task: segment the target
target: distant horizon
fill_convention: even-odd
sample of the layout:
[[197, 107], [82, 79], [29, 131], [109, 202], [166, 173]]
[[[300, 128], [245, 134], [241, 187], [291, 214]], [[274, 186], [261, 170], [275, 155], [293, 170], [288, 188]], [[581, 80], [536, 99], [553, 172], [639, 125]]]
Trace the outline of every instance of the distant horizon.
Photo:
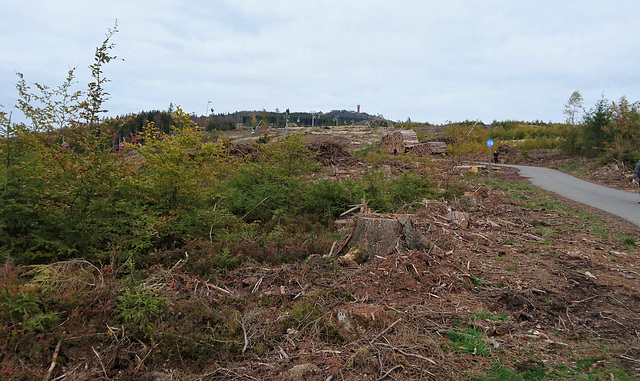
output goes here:
[[562, 124], [564, 107], [574, 90], [581, 92], [587, 110], [601, 98], [640, 100], [640, 48], [639, 2], [632, 0], [533, 1], [527, 2], [505, 0], [428, 2], [370, 0], [351, 2], [333, 0], [260, 2], [222, 0], [110, 1], [108, 6], [98, 2], [5, 0], [0, 15], [0, 90], [0, 102], [8, 112], [15, 103], [15, 72], [23, 73], [27, 82], [36, 82], [53, 87], [63, 82], [69, 69], [76, 68], [78, 88], [90, 81], [93, 56], [108, 30], [117, 26], [112, 53], [119, 58], [104, 66], [104, 76], [111, 81], [105, 86], [111, 97], [106, 106], [112, 116], [143, 110], [165, 109], [172, 102], [186, 112], [200, 114], [211, 108], [220, 113], [257, 109], [325, 110], [360, 107], [363, 112], [379, 114], [392, 121], [416, 120], [435, 124], [467, 120], [536, 120]]

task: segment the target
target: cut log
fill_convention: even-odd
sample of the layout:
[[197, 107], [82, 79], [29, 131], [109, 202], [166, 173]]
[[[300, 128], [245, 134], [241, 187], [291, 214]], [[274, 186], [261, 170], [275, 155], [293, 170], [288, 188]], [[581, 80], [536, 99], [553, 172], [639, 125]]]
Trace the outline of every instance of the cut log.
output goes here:
[[421, 144], [416, 144], [412, 146], [408, 147], [409, 152], [416, 156], [423, 157], [429, 156], [432, 152], [430, 144], [426, 143], [419, 143]]
[[431, 154], [446, 154], [447, 144], [444, 142], [434, 141], [430, 141], [426, 143], [430, 146]]
[[357, 247], [352, 247], [345, 255], [337, 259], [337, 263], [343, 266], [354, 266], [365, 263], [368, 259], [368, 255], [366, 249]]
[[399, 132], [401, 132], [405, 146], [406, 147], [411, 147], [420, 143], [418, 139], [417, 134], [414, 130], [402, 130]]
[[404, 153], [405, 147], [403, 136], [400, 131], [389, 131], [384, 135], [378, 145], [389, 153], [401, 154]]

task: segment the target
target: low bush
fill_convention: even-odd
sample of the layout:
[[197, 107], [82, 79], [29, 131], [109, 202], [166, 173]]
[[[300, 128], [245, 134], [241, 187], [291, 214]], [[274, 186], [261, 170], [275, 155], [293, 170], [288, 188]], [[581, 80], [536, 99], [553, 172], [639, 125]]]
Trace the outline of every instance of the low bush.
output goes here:
[[148, 338], [157, 334], [156, 321], [164, 312], [166, 307], [166, 299], [162, 297], [157, 296], [155, 290], [149, 289], [144, 289], [139, 286], [132, 286], [124, 291], [117, 299], [119, 303], [117, 307], [118, 316], [126, 325], [130, 332], [139, 333]]
[[304, 212], [314, 216], [325, 223], [339, 217], [342, 212], [348, 210], [349, 206], [359, 202], [358, 198], [360, 197], [359, 186], [357, 183], [351, 180], [347, 180], [340, 182], [336, 182], [328, 180], [321, 180], [308, 186], [304, 193], [302, 208]]

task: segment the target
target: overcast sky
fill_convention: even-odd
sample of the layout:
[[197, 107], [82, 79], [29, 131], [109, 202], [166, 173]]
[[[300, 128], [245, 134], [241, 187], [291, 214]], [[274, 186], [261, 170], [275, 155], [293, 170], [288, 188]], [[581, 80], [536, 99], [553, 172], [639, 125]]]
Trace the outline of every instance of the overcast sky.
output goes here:
[[0, 0], [0, 103], [7, 112], [16, 103], [16, 71], [24, 74], [27, 81], [56, 86], [62, 83], [69, 68], [77, 67], [79, 86], [88, 82], [94, 53], [117, 18], [119, 32], [111, 40], [116, 44], [112, 53], [125, 60], [113, 62], [104, 67], [111, 99], [105, 104], [111, 115], [167, 108], [171, 102], [189, 113], [204, 114], [209, 106], [217, 113], [250, 110], [330, 111], [334, 109], [355, 110], [359, 103], [363, 112], [383, 115], [389, 119], [439, 123], [468, 120], [535, 120], [564, 122], [563, 108], [573, 91], [580, 91], [589, 109], [603, 96], [611, 101], [625, 96], [631, 101], [640, 101], [640, 2], [636, 0], [310, 0], [108, 0]]

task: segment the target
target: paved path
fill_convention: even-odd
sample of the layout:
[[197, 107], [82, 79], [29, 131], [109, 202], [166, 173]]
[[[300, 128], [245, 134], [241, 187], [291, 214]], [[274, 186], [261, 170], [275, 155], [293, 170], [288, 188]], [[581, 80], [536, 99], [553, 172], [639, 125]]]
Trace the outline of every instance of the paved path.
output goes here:
[[622, 218], [633, 223], [640, 227], [640, 194], [628, 192], [605, 187], [581, 180], [556, 170], [546, 168], [515, 165], [503, 165], [491, 164], [495, 166], [504, 166], [518, 169], [521, 176], [530, 179], [531, 183], [535, 186], [567, 198], [602, 210]]

